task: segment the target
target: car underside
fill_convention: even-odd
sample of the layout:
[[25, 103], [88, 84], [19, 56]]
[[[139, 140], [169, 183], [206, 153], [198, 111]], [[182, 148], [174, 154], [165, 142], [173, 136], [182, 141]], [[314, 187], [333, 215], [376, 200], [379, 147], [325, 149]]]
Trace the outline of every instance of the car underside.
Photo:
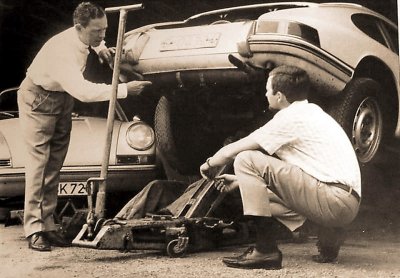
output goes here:
[[[152, 92], [159, 102], [155, 108], [154, 126], [158, 142], [158, 150], [168, 177], [172, 179], [186, 178], [198, 174], [198, 166], [223, 145], [247, 134], [270, 119], [274, 115], [267, 110], [268, 104], [265, 98], [265, 84], [269, 71], [282, 64], [298, 66], [306, 70], [311, 78], [312, 88], [309, 100], [318, 104], [342, 125], [349, 137], [361, 163], [369, 163], [376, 160], [378, 152], [395, 133], [398, 111], [398, 96], [395, 77], [387, 65], [373, 57], [364, 57], [358, 64], [347, 62], [327, 50], [320, 40], [320, 30], [297, 20], [268, 16], [282, 10], [312, 8], [319, 5], [311, 3], [273, 3], [230, 8], [206, 13], [194, 16], [185, 21], [145, 26], [128, 32], [125, 37], [124, 56], [122, 60], [122, 72], [127, 80], [144, 79], [153, 81]], [[338, 4], [347, 9], [360, 8], [354, 5]]]

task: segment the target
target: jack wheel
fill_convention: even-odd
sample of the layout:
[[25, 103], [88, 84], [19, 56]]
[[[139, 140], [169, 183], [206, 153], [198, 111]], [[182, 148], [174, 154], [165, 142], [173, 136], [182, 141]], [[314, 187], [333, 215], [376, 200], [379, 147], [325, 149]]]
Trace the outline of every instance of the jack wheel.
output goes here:
[[172, 258], [181, 257], [186, 253], [188, 246], [188, 237], [180, 237], [180, 238], [172, 240], [168, 243], [166, 250], [168, 255]]

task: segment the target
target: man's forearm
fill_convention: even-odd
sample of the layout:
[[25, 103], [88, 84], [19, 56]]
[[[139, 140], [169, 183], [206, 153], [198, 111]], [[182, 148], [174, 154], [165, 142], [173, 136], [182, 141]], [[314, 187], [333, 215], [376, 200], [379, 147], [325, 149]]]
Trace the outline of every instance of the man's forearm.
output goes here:
[[233, 154], [228, 152], [227, 147], [228, 146], [225, 146], [215, 153], [212, 157], [208, 158], [206, 163], [207, 163], [209, 167], [216, 167], [225, 165], [233, 161], [236, 155]]

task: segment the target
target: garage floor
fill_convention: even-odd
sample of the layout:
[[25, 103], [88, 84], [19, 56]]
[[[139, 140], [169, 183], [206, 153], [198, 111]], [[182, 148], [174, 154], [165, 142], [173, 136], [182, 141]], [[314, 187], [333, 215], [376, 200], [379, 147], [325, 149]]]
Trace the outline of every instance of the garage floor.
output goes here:
[[189, 254], [182, 258], [173, 259], [158, 253], [142, 251], [136, 251], [124, 253], [117, 251], [107, 251], [75, 247], [67, 248], [56, 248], [51, 252], [42, 253], [33, 251], [27, 248], [27, 243], [24, 239], [22, 225], [17, 225], [6, 227], [0, 224], [0, 251], [1, 277], [78, 277], [82, 278], [91, 277], [225, 277], [355, 277], [400, 277], [400, 173], [398, 160], [395, 156], [388, 166], [362, 167], [363, 187], [363, 199], [360, 212], [358, 216], [349, 228], [348, 237], [341, 251], [338, 264], [317, 264], [311, 261], [310, 256], [316, 253], [316, 239], [311, 233], [307, 242], [299, 244], [287, 242], [279, 244], [284, 256], [283, 269], [278, 271], [258, 270], [247, 270], [231, 269], [224, 266], [221, 261], [222, 257], [243, 252], [246, 246], [231, 247], [213, 251]]

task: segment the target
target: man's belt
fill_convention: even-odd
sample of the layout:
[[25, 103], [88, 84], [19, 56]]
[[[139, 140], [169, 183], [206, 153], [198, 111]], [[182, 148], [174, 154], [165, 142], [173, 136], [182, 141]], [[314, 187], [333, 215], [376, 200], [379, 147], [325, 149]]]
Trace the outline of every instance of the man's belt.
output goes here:
[[338, 183], [325, 183], [328, 185], [337, 187], [342, 189], [349, 193], [356, 198], [357, 201], [360, 202], [360, 198], [361, 199], [357, 192], [352, 189], [353, 188], [349, 186], [344, 184]]
[[27, 75], [24, 80], [22, 82], [20, 86], [21, 90], [22, 89], [28, 90], [39, 94], [58, 93], [62, 93], [64, 94], [67, 92], [59, 91], [52, 91], [44, 89], [43, 87], [35, 84], [33, 82]]

